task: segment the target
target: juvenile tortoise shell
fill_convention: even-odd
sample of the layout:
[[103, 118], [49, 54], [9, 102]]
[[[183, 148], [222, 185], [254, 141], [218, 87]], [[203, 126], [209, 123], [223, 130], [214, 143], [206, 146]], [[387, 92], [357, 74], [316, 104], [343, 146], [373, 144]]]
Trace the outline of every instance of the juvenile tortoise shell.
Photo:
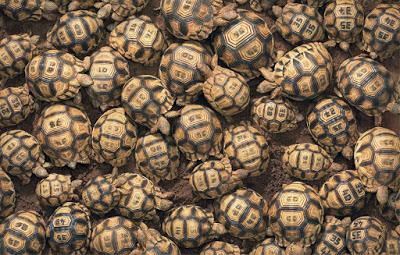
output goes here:
[[285, 250], [276, 244], [273, 238], [268, 238], [254, 248], [249, 254], [250, 255], [285, 255]]
[[0, 90], [0, 126], [1, 128], [13, 126], [19, 124], [29, 117], [29, 115], [34, 112], [39, 108], [38, 104], [34, 100], [34, 99], [29, 93], [29, 89], [27, 85], [17, 87], [8, 87]]
[[240, 255], [241, 253], [240, 249], [237, 245], [228, 243], [226, 242], [219, 241], [215, 241], [208, 244], [201, 250], [200, 255], [217, 255], [221, 254], [226, 255]]
[[44, 250], [46, 241], [45, 230], [45, 222], [41, 215], [34, 211], [19, 211], [7, 217], [0, 225], [0, 250], [5, 254], [41, 254]]
[[49, 219], [46, 229], [46, 235], [49, 245], [53, 252], [63, 255], [74, 254], [72, 255], [86, 254], [89, 248], [91, 228], [90, 212], [86, 207], [79, 203], [67, 202], [56, 209]]
[[108, 41], [109, 45], [126, 58], [135, 62], [147, 65], [153, 65], [159, 61], [163, 52], [166, 47], [166, 43], [163, 35], [161, 31], [151, 20], [148, 16], [143, 15], [138, 17], [133, 16], [117, 25], [111, 32]]
[[15, 207], [16, 195], [13, 182], [12, 181], [8, 175], [2, 170], [0, 170], [0, 192], [2, 195], [0, 198], [0, 220], [2, 220], [10, 215], [14, 212]]
[[104, 26], [102, 20], [98, 18], [96, 14], [90, 11], [82, 10], [78, 10], [76, 11], [68, 12], [59, 18], [52, 28], [47, 34], [47, 43], [58, 49], [67, 51], [79, 57], [84, 56], [93, 51], [98, 45], [103, 35], [103, 28]]
[[0, 42], [0, 85], [3, 85], [9, 78], [13, 78], [20, 74], [24, 72], [25, 67], [35, 54], [37, 50], [37, 46], [36, 45], [40, 39], [39, 36], [31, 36], [28, 34], [18, 34], [16, 35], [10, 35], [3, 38]]
[[0, 0], [0, 7], [5, 15], [14, 20], [21, 21], [38, 21], [43, 18], [50, 20], [54, 20], [56, 18], [56, 14], [58, 6], [57, 0], [53, 1], [47, 0]]
[[344, 219], [341, 221], [331, 216], [327, 216], [323, 225], [320, 236], [315, 244], [314, 253], [316, 255], [322, 255], [331, 254], [344, 255], [348, 254], [346, 247], [346, 234], [348, 226], [351, 220], [348, 218], [346, 218], [346, 223]]
[[97, 13], [100, 18], [104, 19], [110, 17], [116, 21], [122, 21], [131, 16], [135, 15], [146, 7], [150, 0], [101, 0], [97, 1], [95, 5], [99, 10]]

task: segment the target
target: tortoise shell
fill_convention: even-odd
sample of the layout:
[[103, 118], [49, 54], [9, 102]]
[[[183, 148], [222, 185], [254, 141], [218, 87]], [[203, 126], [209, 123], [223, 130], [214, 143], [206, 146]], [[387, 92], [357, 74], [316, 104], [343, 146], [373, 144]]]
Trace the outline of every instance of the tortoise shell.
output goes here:
[[312, 254], [319, 255], [333, 255], [335, 254], [340, 255], [344, 255], [348, 254], [346, 247], [346, 226], [342, 224], [341, 220], [333, 219], [334, 220], [324, 222], [321, 232], [321, 234], [318, 239], [314, 246], [314, 253]]
[[15, 207], [16, 195], [13, 182], [12, 181], [8, 175], [2, 170], [0, 170], [0, 193], [2, 194], [0, 198], [0, 220], [2, 220], [10, 215], [14, 212]]
[[127, 60], [116, 51], [109, 47], [107, 46], [101, 48], [89, 57], [90, 65], [89, 73], [94, 83], [86, 89], [92, 104], [95, 108], [99, 107], [103, 111], [109, 108], [115, 107], [120, 105], [120, 99], [123, 86], [130, 77], [129, 65]]
[[132, 221], [120, 216], [116, 216], [104, 220], [99, 223], [93, 230], [91, 234], [90, 250], [92, 255], [128, 255], [135, 249], [137, 241], [134, 236], [134, 232], [137, 228], [137, 225]]
[[189, 182], [191, 186], [193, 191], [203, 199], [215, 199], [223, 195], [228, 193], [238, 186], [241, 182], [239, 180], [237, 181], [232, 178], [232, 166], [227, 158], [220, 160], [210, 160], [200, 164], [195, 167], [190, 175]]
[[92, 12], [84, 10], [78, 10], [76, 11], [68, 12], [59, 18], [52, 28], [47, 34], [47, 42], [59, 50], [64, 50], [78, 56], [85, 56], [97, 47], [103, 35], [103, 23], [101, 19], [97, 18], [96, 14]]
[[151, 180], [156, 183], [161, 180], [172, 180], [176, 178], [178, 174], [178, 168], [180, 164], [180, 154], [177, 146], [172, 138], [168, 136], [164, 136], [158, 133], [153, 134], [147, 134], [144, 136], [139, 138], [136, 144], [135, 153], [135, 159], [139, 172], [141, 173]]
[[225, 116], [232, 116], [237, 114], [245, 110], [249, 103], [250, 99], [250, 89], [244, 77], [237, 73], [229, 69], [217, 66], [213, 70], [212, 75], [204, 82], [203, 87], [203, 92], [205, 97], [213, 109]]
[[221, 224], [223, 224], [230, 234], [241, 239], [247, 239], [258, 240], [264, 237], [267, 223], [267, 219], [266, 219], [268, 208], [268, 204], [260, 194], [250, 189], [245, 188], [241, 188], [232, 193], [224, 196], [217, 202], [216, 217]]
[[118, 203], [121, 197], [121, 193], [113, 183], [113, 179], [111, 175], [104, 175], [95, 177], [89, 180], [83, 188], [81, 195], [82, 199], [82, 203], [94, 213], [101, 216], [111, 211]]
[[392, 57], [394, 53], [400, 49], [400, 8], [398, 4], [379, 4], [367, 15], [364, 24], [363, 34], [363, 38], [364, 50], [370, 52], [379, 57], [383, 59], [387, 58]]
[[306, 247], [308, 247], [315, 243], [317, 237], [320, 232], [324, 214], [324, 210], [318, 193], [311, 187], [301, 182], [294, 182], [285, 186], [284, 186], [282, 190], [275, 194], [270, 203], [270, 207], [268, 212], [270, 225], [272, 231], [275, 237], [275, 241], [279, 246], [286, 247], [291, 243], [298, 243]]
[[318, 9], [302, 4], [292, 3], [288, 3], [283, 9], [280, 17], [276, 20], [276, 24], [277, 30], [286, 41], [293, 45], [298, 45], [302, 43], [315, 42], [319, 41], [323, 41], [325, 37], [323, 23], [323, 17], [318, 13]]
[[220, 241], [215, 241], [206, 245], [201, 251], [199, 255], [240, 255], [241, 253], [240, 248], [236, 245]]
[[160, 29], [153, 23], [149, 17], [143, 15], [139, 17], [131, 17], [119, 24], [111, 31], [108, 42], [110, 46], [116, 50], [127, 59], [146, 65], [153, 65], [159, 61], [163, 52], [166, 47], [164, 37]]
[[67, 165], [73, 168], [75, 163], [89, 164], [90, 160], [89, 156], [91, 152], [90, 143], [91, 131], [92, 129], [90, 120], [85, 113], [75, 107], [59, 104], [54, 104], [44, 109], [39, 117], [35, 121], [33, 125], [33, 132], [42, 146], [44, 152], [51, 160], [55, 166], [60, 167]]
[[396, 231], [392, 230], [387, 234], [385, 245], [386, 254], [391, 255], [397, 255], [399, 250], [400, 250], [400, 237], [399, 235]]
[[362, 57], [358, 56], [345, 60], [340, 66], [337, 72], [337, 85], [341, 94], [349, 103], [368, 116], [372, 116], [379, 115], [386, 110], [388, 103], [391, 102], [395, 85], [391, 74], [383, 65], [378, 62], [366, 57]]
[[192, 104], [193, 105], [187, 105], [182, 108], [180, 116], [175, 125], [174, 137], [176, 144], [188, 161], [195, 161], [199, 160], [203, 161], [207, 160], [210, 156], [221, 156], [222, 139], [223, 137], [221, 123], [216, 114], [210, 109], [204, 106]]
[[206, 211], [202, 208], [198, 206], [192, 205], [184, 205], [176, 207], [170, 213], [164, 220], [162, 224], [162, 229], [174, 242], [180, 246], [187, 248], [192, 248], [199, 247], [207, 241], [212, 238], [212, 230], [214, 219], [211, 214]]
[[129, 116], [136, 122], [149, 128], [156, 126], [159, 122], [160, 116], [168, 112], [172, 107], [174, 102], [174, 98], [171, 93], [161, 81], [161, 80], [154, 76], [150, 75], [139, 75], [129, 80], [124, 86], [121, 97], [122, 105]]
[[99, 2], [102, 2], [103, 6], [106, 5], [110, 5], [111, 7], [111, 11], [112, 13], [111, 18], [116, 21], [122, 21], [129, 17], [134, 15], [143, 10], [147, 5], [149, 1], [150, 0], [102, 0]]
[[0, 249], [3, 254], [42, 254], [46, 244], [45, 227], [45, 221], [36, 211], [19, 211], [7, 217], [0, 225]]
[[47, 178], [43, 179], [37, 184], [35, 192], [37, 197], [39, 201], [42, 206], [49, 206], [53, 207], [60, 206], [66, 202], [72, 200], [73, 196], [73, 190], [71, 182], [71, 175], [64, 175], [52, 173]]
[[249, 254], [250, 255], [285, 255], [285, 250], [276, 244], [275, 243], [273, 238], [269, 238], [267, 239], [266, 239], [260, 244], [253, 249]]
[[301, 180], [314, 181], [320, 179], [328, 174], [328, 170], [332, 164], [333, 160], [329, 154], [323, 149], [319, 146], [314, 144], [308, 143], [302, 143], [300, 144], [294, 144], [286, 147], [285, 151], [282, 157], [282, 166], [285, 171], [291, 176], [297, 178]]
[[340, 216], [349, 216], [364, 208], [367, 198], [365, 189], [360, 179], [355, 171], [347, 170], [338, 173], [330, 177], [322, 186], [319, 191], [319, 194], [323, 205], [327, 213], [331, 215]]
[[135, 146], [137, 138], [137, 129], [134, 123], [131, 123], [123, 108], [115, 108], [105, 112], [96, 122], [93, 127], [91, 141], [93, 150], [99, 157], [99, 162], [106, 162], [115, 167], [119, 167], [125, 165], [128, 161]]
[[266, 96], [254, 100], [251, 110], [251, 117], [253, 122], [255, 126], [260, 127], [263, 131], [271, 133], [282, 133], [294, 130], [298, 127], [299, 117], [300, 116], [298, 108], [288, 100], [284, 98], [276, 98], [272, 99]]
[[29, 183], [32, 175], [32, 171], [37, 168], [43, 168], [45, 161], [45, 157], [42, 151], [39, 141], [32, 135], [22, 130], [11, 130], [3, 133], [0, 137], [0, 167], [9, 174], [18, 177], [24, 185], [25, 184]]
[[347, 155], [343, 151], [345, 147], [347, 148], [354, 145], [358, 135], [356, 119], [350, 106], [344, 101], [338, 98], [328, 98], [320, 101], [312, 108], [307, 117], [307, 127], [315, 141], [327, 152], [334, 157], [341, 152], [348, 158], [353, 156], [351, 155]]
[[207, 39], [213, 30], [214, 22], [214, 15], [223, 5], [223, 1], [219, 0], [197, 0], [193, 1], [189, 0], [161, 0], [161, 14], [165, 22], [167, 30], [175, 37], [186, 40], [202, 40]]
[[61, 0], [61, 6], [59, 8], [61, 13], [64, 13], [68, 11], [83, 10], [92, 9], [90, 8], [94, 7], [98, 0]]
[[129, 173], [125, 173], [119, 176], [127, 179], [119, 188], [121, 192], [121, 197], [117, 206], [116, 205], [116, 210], [120, 215], [130, 219], [152, 219], [156, 214], [155, 208], [157, 207], [155, 197], [155, 187], [153, 183], [148, 179], [142, 175], [138, 174]]
[[386, 235], [386, 226], [378, 219], [374, 217], [368, 216], [363, 216], [356, 219], [351, 223], [346, 235], [346, 243], [348, 249], [352, 255], [371, 254], [380, 254], [383, 247]]
[[224, 143], [223, 148], [224, 155], [228, 157], [232, 165], [233, 169], [244, 169], [250, 172], [250, 176], [257, 176], [266, 171], [269, 163], [270, 155], [270, 149], [265, 137], [257, 129], [250, 125], [245, 124], [245, 125], [232, 126], [225, 130], [224, 135]]
[[[161, 235], [157, 230], [147, 227], [143, 228], [143, 223], [140, 224], [140, 230], [135, 234], [138, 238], [139, 246], [135, 252], [138, 254], [149, 255], [181, 255], [180, 250], [176, 244], [166, 237]], [[142, 235], [144, 240], [141, 240], [140, 237]], [[138, 233], [141, 231], [143, 233]]]
[[5, 15], [14, 20], [21, 21], [39, 21], [42, 17], [47, 18], [46, 11], [44, 7], [46, 0], [2, 0], [0, 3], [0, 7]]
[[81, 73], [86, 71], [82, 61], [70, 54], [57, 50], [50, 50], [34, 57], [26, 67], [25, 72], [26, 82], [28, 85], [30, 90], [35, 97], [40, 100], [50, 102], [54, 102], [71, 99], [77, 96], [79, 93], [81, 86], [86, 85], [79, 79], [82, 75]]
[[324, 16], [324, 26], [329, 38], [333, 39], [338, 42], [345, 41], [343, 42], [353, 43], [357, 42], [361, 36], [361, 32], [363, 28], [364, 22], [364, 9], [362, 3], [356, 0], [336, 0], [329, 3], [325, 9]]
[[7, 79], [16, 77], [18, 75], [24, 72], [25, 67], [32, 58], [36, 51], [39, 36], [31, 36], [28, 34], [18, 34], [16, 35], [10, 35], [0, 40], [0, 84], [4, 83]]
[[53, 252], [63, 255], [74, 254], [86, 254], [89, 247], [89, 241], [91, 230], [90, 212], [86, 207], [79, 203], [74, 203], [68, 202], [59, 207], [58, 207], [50, 217], [46, 229], [46, 235], [49, 245]]
[[333, 73], [333, 61], [331, 55], [322, 43], [308, 43], [297, 47], [285, 54], [276, 64], [274, 68], [274, 81], [282, 90], [282, 95], [297, 101], [302, 101], [312, 99], [322, 94], [329, 86], [331, 82]]
[[197, 100], [198, 96], [201, 91], [201, 87], [194, 91], [187, 91], [189, 90], [199, 83], [203, 83], [206, 79], [200, 71], [199, 73], [198, 65], [204, 65], [209, 66], [212, 58], [209, 50], [199, 43], [195, 42], [185, 42], [183, 43], [173, 43], [166, 49], [161, 59], [159, 70], [159, 76], [163, 84], [165, 84], [175, 97], [177, 105], [184, 105], [192, 103]]
[[226, 26], [221, 27], [217, 29], [213, 38], [213, 44], [214, 50], [221, 60], [231, 69], [242, 74], [247, 80], [261, 75], [257, 69], [271, 65], [274, 55], [274, 41], [273, 36], [265, 21], [259, 16], [253, 12], [245, 10], [237, 10], [239, 17], [231, 22]]
[[35, 102], [33, 97], [29, 93], [29, 89], [26, 85], [18, 87], [8, 87], [0, 90], [0, 126], [1, 128], [13, 126], [19, 124], [26, 119], [29, 115], [37, 110], [39, 106]]
[[356, 141], [354, 156], [355, 167], [362, 182], [367, 192], [376, 192], [379, 186], [385, 186], [394, 187], [396, 183], [396, 179], [400, 176], [400, 138], [394, 131], [380, 127], [375, 127], [360, 135], [359, 139]]

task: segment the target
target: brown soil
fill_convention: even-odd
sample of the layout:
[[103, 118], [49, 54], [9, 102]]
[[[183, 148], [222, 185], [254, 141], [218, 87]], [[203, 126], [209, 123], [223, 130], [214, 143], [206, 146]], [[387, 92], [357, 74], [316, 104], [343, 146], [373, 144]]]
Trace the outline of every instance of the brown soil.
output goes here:
[[[272, 198], [273, 194], [279, 190], [282, 184], [293, 181], [283, 173], [280, 160], [284, 146], [300, 142], [313, 142], [303, 121], [297, 130], [279, 135], [268, 135], [268, 139], [271, 149], [271, 161], [267, 173], [260, 177], [247, 179], [244, 185], [259, 192], [268, 201]], [[0, 38], [7, 34], [29, 33], [41, 36], [41, 44], [45, 41], [47, 31], [51, 28], [53, 22], [43, 20], [39, 22], [17, 22], [4, 17], [4, 27], [0, 27]], [[38, 179], [33, 176], [30, 185], [22, 186], [17, 179], [13, 178], [17, 193], [17, 203], [16, 210], [33, 210], [42, 212], [45, 216], [49, 216], [51, 212], [40, 207], [35, 196], [35, 189]], [[166, 190], [175, 192], [174, 202], [178, 205], [191, 203], [194, 198], [187, 180], [181, 177], [189, 174], [182, 170], [181, 176], [176, 181], [160, 182], [160, 186]], [[89, 166], [80, 165], [74, 170], [67, 168], [51, 169], [50, 172], [68, 174], [86, 181], [92, 177], [110, 172], [111, 167], [104, 165], [93, 164]], [[396, 81], [400, 78], [400, 52], [383, 63], [387, 69], [391, 71]], [[400, 134], [400, 117], [385, 112], [383, 126], [390, 128]], [[157, 75], [158, 67], [145, 67], [131, 62], [131, 70], [133, 75], [148, 74]], [[162, 28], [162, 23], [158, 13], [152, 10], [158, 7], [160, 0], [152, 0], [142, 13], [152, 17]], [[374, 126], [372, 119], [355, 110], [357, 117], [360, 133]], [[85, 92], [83, 92], [83, 104], [93, 124], [102, 113], [98, 110], [93, 109], [88, 101]], [[335, 68], [339, 66], [341, 62], [351, 56], [336, 48], [330, 50], [334, 60]], [[18, 126], [7, 129], [0, 129], [0, 133], [10, 129], [22, 129], [30, 132], [36, 114], [32, 114], [28, 119]], [[239, 240], [227, 235], [221, 238], [239, 245], [246, 250], [252, 247], [253, 243]], [[287, 50], [292, 48], [276, 33], [276, 48]], [[24, 78], [22, 75], [8, 82], [6, 86], [21, 86], [24, 82]], [[252, 99], [261, 96], [255, 92], [255, 88], [261, 78], [250, 82], [252, 93]], [[377, 215], [372, 202], [369, 207], [359, 214], [365, 215], [370, 214]], [[235, 118], [234, 122], [245, 120], [249, 114], [249, 109]], [[353, 163], [338, 156], [336, 161], [347, 164], [348, 169], [354, 168]], [[367, 1], [366, 14], [370, 11], [378, 1]], [[135, 171], [135, 164], [132, 162], [121, 171]], [[199, 254], [198, 249], [188, 250], [182, 250], [183, 254]], [[296, 103], [304, 113], [310, 102], [306, 103]], [[351, 55], [358, 55], [359, 50], [352, 46]], [[208, 201], [200, 201], [199, 204], [206, 207], [212, 204]], [[273, 22], [271, 17], [263, 15], [270, 26]], [[313, 183], [314, 187], [319, 185], [323, 182]], [[203, 104], [205, 100], [200, 100]], [[141, 132], [146, 131], [141, 128]]]

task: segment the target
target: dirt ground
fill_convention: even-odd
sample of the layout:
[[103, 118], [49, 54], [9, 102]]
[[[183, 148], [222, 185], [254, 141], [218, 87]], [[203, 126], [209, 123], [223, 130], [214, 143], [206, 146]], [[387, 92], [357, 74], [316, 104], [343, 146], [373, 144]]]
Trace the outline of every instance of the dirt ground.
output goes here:
[[[293, 182], [283, 173], [280, 159], [282, 154], [283, 146], [301, 142], [313, 142], [303, 121], [297, 130], [283, 134], [277, 135], [267, 135], [271, 150], [271, 161], [267, 173], [259, 177], [245, 180], [245, 185], [261, 193], [268, 202], [274, 193], [278, 191], [283, 183]], [[45, 40], [47, 31], [51, 28], [53, 22], [43, 20], [38, 22], [16, 22], [4, 17], [4, 26], [0, 30], [0, 39], [7, 34], [29, 33], [41, 36], [41, 43]], [[39, 207], [34, 190], [39, 179], [33, 177], [30, 185], [22, 186], [16, 178], [12, 178], [15, 184], [17, 195], [17, 210], [32, 210], [41, 211], [47, 218], [52, 212]], [[189, 204], [194, 198], [187, 180], [181, 178], [187, 174], [182, 168], [181, 175], [177, 180], [159, 183], [166, 190], [176, 192], [174, 199], [175, 204]], [[51, 172], [70, 174], [75, 178], [79, 178], [85, 181], [92, 177], [109, 172], [111, 167], [104, 165], [94, 164], [90, 165], [79, 165], [74, 171], [68, 168], [50, 169]], [[400, 66], [400, 52], [383, 63], [393, 74], [395, 81], [399, 80]], [[337, 48], [330, 50], [334, 60], [335, 68], [339, 66], [341, 62], [352, 55], [356, 55], [360, 52], [353, 46], [349, 54], [345, 53]], [[400, 134], [400, 117], [386, 113], [384, 117], [383, 126], [390, 128]], [[150, 0], [149, 4], [142, 13], [153, 18], [156, 23], [162, 26], [161, 20], [157, 12], [153, 11], [159, 4], [159, 0]], [[374, 126], [372, 119], [355, 110], [360, 133]], [[131, 62], [132, 75], [147, 74], [158, 75], [158, 66], [147, 68]], [[93, 124], [101, 114], [98, 110], [93, 109], [87, 100], [86, 92], [84, 90], [83, 95], [84, 100], [83, 104]], [[244, 242], [226, 235], [221, 239], [238, 244], [244, 251], [249, 249], [253, 244], [249, 242]], [[32, 115], [20, 125], [9, 129], [22, 129], [30, 132], [36, 114]], [[277, 34], [275, 34], [276, 48], [286, 50], [291, 47]], [[24, 76], [20, 76], [7, 82], [7, 86], [21, 86], [24, 82]], [[249, 82], [252, 89], [252, 99], [261, 96], [254, 91], [260, 79]], [[234, 118], [234, 123], [245, 119], [249, 114], [250, 106], [246, 111]], [[338, 156], [337, 161], [346, 164], [348, 169], [353, 169], [353, 163]], [[134, 162], [130, 162], [122, 171], [136, 171]], [[378, 1], [367, 1], [366, 14], [370, 11]], [[367, 210], [370, 214], [377, 215], [372, 202]], [[297, 103], [303, 113], [310, 102], [305, 103]], [[198, 254], [199, 250], [182, 250], [183, 254]], [[273, 20], [265, 14], [261, 14], [271, 26]], [[208, 206], [211, 202], [205, 201], [199, 201], [201, 205]], [[366, 209], [359, 214], [366, 215]], [[323, 182], [312, 184], [318, 186]], [[0, 133], [7, 130], [1, 129]], [[385, 1], [389, 2], [399, 2], [397, 1]], [[141, 128], [141, 132], [146, 131]], [[162, 219], [163, 214], [160, 213]]]

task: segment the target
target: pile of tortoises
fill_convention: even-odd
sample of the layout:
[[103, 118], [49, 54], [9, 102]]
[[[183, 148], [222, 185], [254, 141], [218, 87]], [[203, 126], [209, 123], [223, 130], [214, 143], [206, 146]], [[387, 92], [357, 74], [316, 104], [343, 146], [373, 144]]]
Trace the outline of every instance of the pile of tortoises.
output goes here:
[[[185, 255], [267, 255], [400, 254], [400, 80], [400, 3], [396, 1], [322, 0], [72, 0], [0, 0], [0, 255], [7, 255]], [[35, 34], [41, 24], [52, 24], [44, 33]], [[34, 193], [35, 201], [26, 202], [28, 193]], [[11, 33], [17, 26], [26, 33]]]

